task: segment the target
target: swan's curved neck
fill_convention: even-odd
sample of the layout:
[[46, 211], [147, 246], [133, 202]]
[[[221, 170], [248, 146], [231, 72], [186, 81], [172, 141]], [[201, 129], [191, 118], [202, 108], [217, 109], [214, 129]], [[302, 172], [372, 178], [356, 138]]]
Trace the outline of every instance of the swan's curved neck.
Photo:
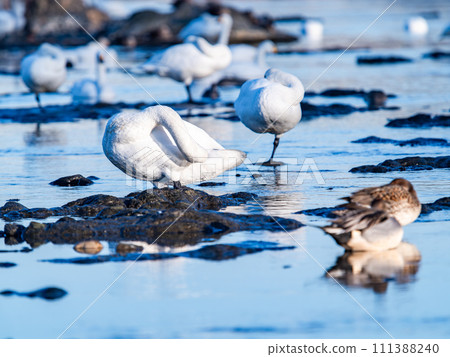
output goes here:
[[232, 23], [230, 22], [225, 22], [227, 23], [223, 24], [220, 34], [217, 44], [226, 45], [228, 45], [231, 31], [232, 27]]
[[304, 95], [304, 88], [300, 80], [295, 76], [291, 74], [286, 73], [276, 70], [278, 71], [269, 70], [266, 74], [267, 79], [281, 84], [291, 89], [292, 89], [293, 96], [295, 100], [299, 102], [303, 99]]
[[266, 61], [265, 59], [268, 52], [268, 50], [263, 46], [259, 46], [258, 50], [257, 48], [256, 64], [261, 67], [265, 67], [266, 65]]
[[140, 124], [141, 128], [148, 136], [156, 126], [160, 125], [167, 129], [174, 140], [178, 148], [185, 158], [188, 161], [192, 163], [197, 162], [203, 162], [207, 159], [208, 155], [207, 151], [197, 144], [187, 131], [183, 121], [179, 115], [171, 108], [163, 106], [159, 106], [155, 107], [151, 107], [144, 111], [144, 120], [141, 120]]

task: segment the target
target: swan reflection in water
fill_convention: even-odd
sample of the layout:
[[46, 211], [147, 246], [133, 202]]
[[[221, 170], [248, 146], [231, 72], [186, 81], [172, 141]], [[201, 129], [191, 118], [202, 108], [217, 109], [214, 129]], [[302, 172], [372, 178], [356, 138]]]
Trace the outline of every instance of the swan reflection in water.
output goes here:
[[65, 133], [59, 130], [51, 129], [47, 129], [43, 130], [42, 123], [38, 122], [35, 127], [33, 131], [24, 133], [24, 141], [27, 146], [45, 146], [58, 145], [62, 145], [66, 143], [66, 138]]
[[326, 277], [335, 279], [339, 283], [348, 286], [362, 287], [372, 289], [377, 293], [383, 293], [387, 291], [389, 281], [394, 281], [399, 284], [408, 283], [412, 281], [414, 276], [418, 271], [421, 255], [417, 247], [409, 243], [403, 242], [395, 249], [381, 251], [347, 252], [336, 260], [336, 264], [327, 271]]

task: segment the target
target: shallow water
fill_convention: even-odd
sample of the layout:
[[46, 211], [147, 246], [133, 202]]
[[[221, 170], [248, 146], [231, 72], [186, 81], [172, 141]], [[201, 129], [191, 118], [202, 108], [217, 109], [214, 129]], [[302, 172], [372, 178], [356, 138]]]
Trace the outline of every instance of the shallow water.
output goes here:
[[[297, 246], [294, 250], [268, 251], [219, 262], [185, 258], [135, 263], [119, 262], [90, 265], [61, 265], [41, 261], [46, 259], [80, 257], [72, 246], [46, 244], [28, 253], [0, 253], [0, 261], [17, 263], [13, 268], [1, 268], [0, 290], [30, 291], [49, 286], [60, 287], [69, 293], [63, 299], [51, 301], [14, 296], [0, 296], [0, 338], [55, 338], [64, 333], [63, 337], [102, 338], [203, 338], [251, 337], [284, 338], [390, 337], [386, 331], [396, 338], [445, 338], [450, 336], [450, 309], [445, 281], [450, 272], [448, 261], [450, 220], [448, 212], [442, 211], [423, 217], [405, 228], [405, 240], [419, 248], [422, 258], [417, 271], [401, 281], [389, 280], [386, 292], [375, 292], [370, 288], [341, 286], [323, 276], [344, 252], [332, 239], [311, 225], [292, 232], [241, 232], [223, 236], [217, 243], [232, 243], [257, 240]], [[436, 114], [449, 112], [450, 61], [422, 59], [422, 54], [434, 49], [435, 45], [401, 46], [401, 48], [348, 51], [316, 81], [321, 72], [338, 57], [339, 52], [307, 55], [271, 55], [268, 60], [271, 65], [298, 75], [306, 87], [315, 91], [331, 88], [379, 89], [399, 95], [387, 103], [401, 108], [395, 111], [383, 110], [303, 121], [282, 138], [276, 157], [289, 165], [277, 169], [261, 168], [250, 163], [265, 159], [270, 154], [273, 138], [269, 135], [258, 136], [239, 123], [209, 117], [191, 118], [191, 122], [203, 128], [226, 147], [242, 149], [248, 153], [249, 164], [214, 180], [228, 185], [201, 189], [213, 194], [247, 191], [259, 194], [258, 200], [226, 211], [245, 213], [261, 213], [297, 219], [313, 225], [326, 223], [324, 219], [293, 214], [300, 210], [337, 204], [340, 198], [359, 188], [387, 183], [393, 178], [402, 176], [413, 182], [422, 203], [428, 203], [449, 194], [448, 170], [440, 170], [379, 174], [350, 174], [348, 169], [365, 164], [376, 164], [387, 159], [414, 155], [429, 156], [449, 155], [447, 147], [399, 147], [388, 144], [352, 144], [351, 141], [371, 135], [402, 140], [421, 136], [450, 139], [450, 129], [392, 129], [384, 127], [388, 118], [404, 117], [420, 112]], [[127, 178], [104, 157], [100, 146], [106, 120], [81, 120], [76, 122], [42, 124], [38, 136], [35, 124], [0, 123], [0, 204], [15, 198], [28, 207], [54, 207], [91, 194], [102, 193], [122, 196], [142, 188], [142, 184]], [[311, 0], [298, 13], [324, 17], [327, 30], [347, 44], [390, 3], [384, 1], [368, 2], [350, 9], [350, 2], [330, 2], [325, 14]], [[401, 2], [367, 33], [366, 42], [389, 38], [408, 16], [423, 10], [440, 9], [442, 17], [430, 21], [431, 41], [450, 20], [450, 6], [444, 1], [432, 1], [425, 9], [405, 6], [406, 1]], [[184, 87], [170, 80], [153, 77], [136, 78], [160, 103], [185, 100]], [[153, 100], [123, 72], [114, 71], [108, 79], [121, 100], [131, 102]], [[414, 58], [414, 63], [377, 66], [356, 66], [356, 57], [362, 54], [395, 54]], [[92, 186], [76, 188], [60, 188], [48, 185], [54, 179], [76, 173], [99, 176], [99, 180]], [[0, 98], [0, 109], [34, 105], [32, 95], [13, 95]], [[25, 88], [18, 77], [1, 75], [0, 93], [23, 92]], [[306, 98], [311, 103], [347, 103], [363, 107], [365, 102], [356, 98], [315, 98]], [[322, 178], [300, 173], [305, 159], [312, 159]], [[70, 103], [69, 95], [43, 95], [44, 104]], [[61, 91], [65, 92], [82, 73], [72, 72]], [[238, 93], [237, 89], [225, 89], [222, 94], [225, 100], [233, 100]], [[281, 16], [298, 2], [282, 1], [279, 8]], [[271, 3], [259, 1], [246, 4], [265, 10]], [[115, 245], [104, 242], [103, 254], [114, 253]], [[120, 53], [127, 67], [137, 63], [124, 53]], [[78, 319], [79, 315], [113, 282], [112, 286]], [[20, 249], [26, 246], [6, 246], [1, 238], [0, 250]], [[249, 177], [255, 170], [262, 175], [257, 181]]]

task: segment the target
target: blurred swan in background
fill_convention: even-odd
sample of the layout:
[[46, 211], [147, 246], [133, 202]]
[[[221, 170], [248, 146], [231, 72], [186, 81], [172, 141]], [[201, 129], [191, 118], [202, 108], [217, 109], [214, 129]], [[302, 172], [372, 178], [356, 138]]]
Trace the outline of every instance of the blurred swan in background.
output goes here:
[[214, 73], [227, 67], [231, 62], [231, 52], [227, 45], [232, 25], [232, 19], [230, 15], [225, 13], [220, 16], [222, 27], [218, 43], [216, 45], [212, 45], [202, 38], [198, 37], [194, 39], [189, 38], [189, 42], [172, 46], [161, 53], [155, 55], [140, 67], [147, 73], [155, 73], [163, 77], [169, 77], [185, 84], [189, 100], [189, 102], [193, 102], [190, 86], [194, 80], [206, 77]]
[[397, 248], [386, 251], [376, 252], [347, 252], [342, 256], [338, 258], [335, 265], [327, 271], [326, 277], [330, 277], [342, 284], [367, 288], [371, 288], [376, 292], [382, 293], [386, 291], [388, 282], [394, 280], [399, 283], [406, 283], [411, 281], [411, 277], [417, 273], [421, 259], [421, 255], [417, 247], [409, 243], [403, 242]]
[[226, 150], [204, 131], [196, 126], [185, 121], [171, 108], [163, 106], [154, 106], [137, 113], [126, 112], [117, 114], [110, 119], [106, 127], [103, 139], [103, 150], [108, 159], [117, 167], [128, 175], [141, 180], [151, 181], [158, 186], [166, 185], [172, 182], [176, 189], [182, 185], [199, 182], [213, 178], [228, 170], [238, 166], [244, 161], [246, 154], [237, 150]]
[[219, 20], [219, 17], [212, 15], [208, 13], [203, 13], [202, 15], [188, 23], [180, 32], [178, 35], [179, 39], [186, 40], [190, 36], [202, 37], [210, 41], [215, 41], [220, 34], [223, 27]]
[[256, 79], [245, 82], [241, 88], [240, 92], [235, 104], [236, 113], [243, 124], [256, 133], [270, 133], [275, 135], [272, 154], [269, 160], [262, 164], [266, 166], [275, 166], [283, 164], [272, 160], [279, 143], [280, 137], [285, 133], [295, 127], [301, 119], [302, 114], [301, 110], [300, 103], [304, 96], [304, 88], [300, 80], [295, 76], [277, 69], [271, 68], [265, 73], [264, 78]]
[[413, 16], [407, 20], [404, 27], [406, 32], [412, 36], [418, 37], [422, 37], [426, 36], [429, 30], [429, 27], [426, 19], [421, 16]]
[[25, 7], [23, 3], [18, 1], [12, 1], [10, 9], [0, 9], [0, 38], [1, 38], [9, 34], [17, 31], [21, 29], [25, 24], [25, 20], [24, 15]]
[[106, 84], [106, 71], [103, 54], [99, 53], [97, 54], [96, 73], [96, 79], [83, 79], [76, 82], [74, 84], [71, 91], [74, 104], [84, 104], [107, 103], [114, 101], [114, 91]]
[[44, 43], [39, 47], [37, 51], [25, 57], [21, 63], [21, 76], [26, 86], [35, 94], [38, 105], [42, 110], [40, 99], [40, 93], [47, 92], [55, 92], [64, 82], [66, 78], [66, 59], [63, 51], [59, 48], [50, 44]]
[[102, 38], [97, 42], [93, 41], [84, 46], [80, 46], [72, 49], [68, 49], [64, 50], [68, 66], [78, 69], [88, 70], [95, 67], [97, 63], [97, 56], [99, 52], [103, 55], [104, 63], [107, 68], [113, 68], [117, 67], [117, 58], [118, 60], [117, 52], [113, 49], [109, 47], [109, 42], [106, 38]]
[[[264, 41], [256, 48], [251, 46], [256, 53], [250, 57], [250, 60], [236, 60], [233, 54], [231, 65], [222, 70], [214, 73], [210, 76], [194, 81], [195, 88], [199, 88], [202, 93], [206, 90], [212, 90], [212, 86], [228, 84], [235, 85], [241, 85], [248, 80], [263, 77], [269, 67], [266, 62], [266, 55], [269, 53], [274, 53], [278, 50], [272, 41]], [[231, 47], [230, 47], [233, 53], [232, 45]]]
[[322, 41], [323, 37], [323, 26], [322, 22], [319, 21], [314, 19], [309, 19], [301, 21], [301, 25], [300, 32], [302, 36], [307, 42], [312, 43], [319, 43]]

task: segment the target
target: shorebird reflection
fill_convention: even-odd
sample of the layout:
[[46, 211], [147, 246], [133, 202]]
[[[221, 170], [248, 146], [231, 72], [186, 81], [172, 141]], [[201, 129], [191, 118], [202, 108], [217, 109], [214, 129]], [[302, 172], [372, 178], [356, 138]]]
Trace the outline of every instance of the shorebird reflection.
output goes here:
[[397, 248], [385, 251], [347, 252], [338, 258], [335, 265], [327, 271], [326, 277], [333, 278], [339, 283], [347, 286], [351, 286], [369, 288], [378, 293], [382, 293], [386, 292], [389, 281], [394, 281], [399, 284], [408, 283], [412, 281], [414, 276], [418, 271], [421, 255], [416, 246], [403, 241]]

